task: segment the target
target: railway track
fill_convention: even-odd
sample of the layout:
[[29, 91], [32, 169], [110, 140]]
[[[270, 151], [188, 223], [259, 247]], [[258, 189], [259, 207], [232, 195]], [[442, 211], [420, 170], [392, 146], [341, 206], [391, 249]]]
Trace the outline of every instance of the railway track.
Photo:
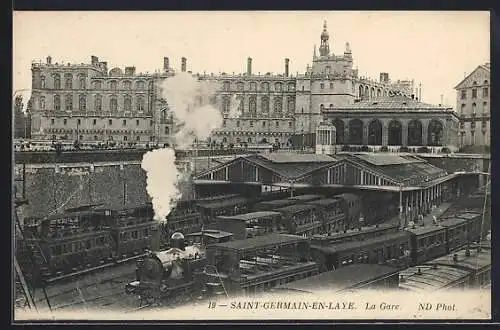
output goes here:
[[77, 278], [68, 283], [56, 283], [46, 287], [47, 300], [40, 289], [35, 294], [35, 304], [43, 309], [48, 308], [47, 298], [49, 302], [51, 311], [57, 311], [75, 309], [80, 309], [111, 306], [123, 301], [127, 301], [125, 291], [125, 285], [135, 279], [135, 264], [125, 264]]

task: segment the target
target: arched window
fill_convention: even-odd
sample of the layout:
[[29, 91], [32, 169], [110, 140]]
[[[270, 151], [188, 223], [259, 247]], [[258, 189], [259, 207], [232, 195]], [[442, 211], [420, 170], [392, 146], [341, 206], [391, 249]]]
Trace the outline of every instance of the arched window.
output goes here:
[[145, 89], [145, 85], [144, 81], [138, 81], [136, 84], [136, 89], [139, 90], [143, 90]]
[[118, 106], [117, 97], [115, 96], [111, 96], [110, 101], [110, 110], [112, 111], [116, 111], [118, 110]]
[[102, 109], [102, 96], [100, 95], [96, 95], [94, 101], [94, 109], [97, 111], [101, 111]]
[[65, 81], [65, 89], [72, 89], [72, 86], [73, 78], [72, 74], [66, 74], [64, 75]]
[[244, 89], [244, 84], [243, 82], [239, 82], [238, 81], [237, 86], [238, 91], [243, 91]]
[[124, 81], [123, 83], [124, 89], [129, 90], [131, 89], [131, 82], [129, 81]]
[[129, 138], [125, 135], [124, 137], [123, 135], [123, 141], [127, 141], [128, 139]]
[[222, 103], [222, 107], [223, 113], [229, 113], [230, 109], [230, 99], [227, 95], [223, 97]]
[[292, 97], [288, 97], [288, 111], [289, 113], [293, 113], [295, 110], [295, 99]]
[[256, 91], [256, 87], [257, 87], [255, 82], [251, 82], [250, 85], [250, 90], [252, 91]]
[[475, 115], [476, 113], [476, 103], [472, 103], [472, 114]]
[[275, 83], [275, 91], [280, 92], [282, 91], [282, 84], [280, 82], [276, 82], [278, 83]]
[[71, 111], [73, 107], [73, 96], [70, 94], [69, 94], [65, 96], [65, 108], [67, 111]]
[[80, 95], [79, 98], [79, 110], [82, 111], [86, 111], [87, 99], [86, 95]]
[[54, 89], [61, 89], [61, 79], [59, 74], [54, 74], [53, 78], [54, 82]]
[[117, 82], [115, 81], [111, 81], [109, 84], [109, 88], [112, 90], [116, 90], [117, 88]]
[[483, 112], [485, 115], [488, 111], [488, 104], [485, 100], [485, 102], [483, 102]]
[[165, 109], [160, 112], [160, 124], [166, 124], [167, 120], [167, 113]]
[[144, 98], [141, 94], [140, 96], [137, 96], [137, 111], [144, 111], [145, 105]]
[[167, 126], [165, 126], [164, 131], [165, 135], [169, 135], [169, 127]]
[[132, 99], [130, 95], [126, 95], [124, 98], [124, 110], [127, 111], [131, 111], [132, 109]]
[[320, 104], [320, 111], [323, 111], [324, 109], [324, 105], [322, 104]]
[[277, 115], [281, 115], [282, 113], [282, 101], [281, 97], [276, 97], [274, 100], [274, 114]]
[[101, 88], [102, 90], [102, 85], [101, 81], [94, 81], [93, 83], [94, 89], [100, 90]]
[[46, 97], [42, 96], [40, 98], [40, 109], [43, 109], [41, 110], [45, 109], [45, 98]]
[[288, 86], [288, 91], [291, 92], [295, 91], [295, 84], [291, 83], [289, 83]]
[[269, 111], [269, 99], [267, 97], [263, 97], [261, 100], [261, 109], [262, 113], [268, 113]]
[[46, 84], [45, 77], [46, 76], [41, 76], [40, 79], [40, 88], [43, 89], [45, 88], [45, 82]]
[[269, 83], [265, 82], [264, 81], [261, 85], [261, 90], [264, 92], [268, 92], [269, 90]]
[[250, 116], [255, 117], [257, 112], [256, 107], [256, 98], [255, 96], [251, 96], [249, 102], [249, 110]]
[[86, 76], [84, 74], [80, 74], [78, 78], [79, 82], [79, 89], [86, 89]]
[[60, 110], [61, 106], [61, 102], [60, 97], [59, 95], [54, 95], [54, 110]]
[[244, 97], [242, 96], [238, 96], [238, 100], [237, 98], [238, 104], [238, 110], [239, 114], [243, 114], [244, 108]]

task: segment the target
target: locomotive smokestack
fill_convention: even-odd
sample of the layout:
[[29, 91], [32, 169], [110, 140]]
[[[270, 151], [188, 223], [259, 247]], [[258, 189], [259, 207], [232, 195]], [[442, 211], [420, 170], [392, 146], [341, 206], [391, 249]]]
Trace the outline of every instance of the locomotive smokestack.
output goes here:
[[183, 234], [179, 232], [176, 232], [172, 235], [171, 240], [171, 245], [173, 248], [177, 248], [184, 251], [185, 249], [185, 239]]

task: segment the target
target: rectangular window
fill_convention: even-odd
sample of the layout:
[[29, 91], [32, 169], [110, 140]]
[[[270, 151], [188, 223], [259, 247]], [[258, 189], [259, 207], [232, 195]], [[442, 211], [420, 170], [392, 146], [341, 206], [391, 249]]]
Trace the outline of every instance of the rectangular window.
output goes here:
[[51, 119], [51, 124], [54, 125], [55, 121], [54, 119]]
[[110, 118], [108, 121], [109, 126], [110, 125], [112, 125], [112, 121]]
[[477, 89], [472, 89], [472, 98], [477, 98]]
[[126, 126], [127, 123], [125, 119], [122, 121], [122, 126]]
[[136, 126], [139, 126], [140, 122], [137, 118], [136, 122]]
[[80, 125], [81, 123], [81, 119], [77, 119], [77, 125]]
[[93, 119], [93, 125], [96, 125], [97, 122], [96, 119]]
[[63, 122], [64, 125], [68, 124], [67, 123], [67, 119], [64, 119]]
[[467, 97], [467, 90], [462, 90], [461, 93], [461, 99], [466, 99]]
[[489, 92], [488, 87], [484, 87], [486, 88], [483, 88], [483, 97], [489, 97]]

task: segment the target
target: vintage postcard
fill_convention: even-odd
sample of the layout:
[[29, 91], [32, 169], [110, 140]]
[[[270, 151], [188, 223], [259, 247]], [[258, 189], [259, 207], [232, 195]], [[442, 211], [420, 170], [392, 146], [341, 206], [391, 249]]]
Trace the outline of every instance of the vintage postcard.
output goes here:
[[75, 320], [276, 320], [486, 320], [491, 319], [490, 12], [319, 11], [175, 12], [14, 11], [13, 16], [13, 150], [12, 261], [13, 321]]

